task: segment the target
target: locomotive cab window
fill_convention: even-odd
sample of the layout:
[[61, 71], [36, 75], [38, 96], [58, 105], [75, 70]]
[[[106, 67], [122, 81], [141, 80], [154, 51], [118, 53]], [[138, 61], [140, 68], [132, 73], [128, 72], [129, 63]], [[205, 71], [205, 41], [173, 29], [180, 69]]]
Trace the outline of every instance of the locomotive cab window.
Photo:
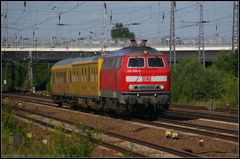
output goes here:
[[144, 67], [144, 58], [130, 58], [128, 62], [128, 67]]
[[161, 57], [152, 57], [148, 58], [148, 66], [151, 67], [164, 67], [164, 65], [163, 61]]

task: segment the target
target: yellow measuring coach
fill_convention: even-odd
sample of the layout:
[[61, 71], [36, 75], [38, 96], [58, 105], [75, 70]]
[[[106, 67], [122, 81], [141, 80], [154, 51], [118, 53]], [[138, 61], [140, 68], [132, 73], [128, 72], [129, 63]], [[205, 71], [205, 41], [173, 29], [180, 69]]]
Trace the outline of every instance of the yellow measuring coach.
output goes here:
[[90, 101], [85, 101], [88, 100], [99, 99], [100, 93], [100, 72], [103, 59], [98, 56], [93, 57], [85, 58], [71, 58], [60, 61], [55, 64], [51, 69], [52, 76], [51, 77], [51, 93], [53, 98], [59, 105], [63, 103], [76, 104], [80, 102], [78, 100], [82, 99], [86, 104]]

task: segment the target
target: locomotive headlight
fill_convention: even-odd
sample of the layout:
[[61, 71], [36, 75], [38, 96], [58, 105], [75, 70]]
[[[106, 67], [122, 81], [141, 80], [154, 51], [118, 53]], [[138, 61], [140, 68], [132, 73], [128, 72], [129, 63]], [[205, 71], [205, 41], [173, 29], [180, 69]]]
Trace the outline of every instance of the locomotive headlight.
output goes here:
[[134, 86], [133, 85], [129, 85], [129, 90], [134, 90]]
[[163, 90], [164, 89], [164, 85], [159, 85], [160, 89]]
[[129, 90], [137, 90], [138, 88], [138, 86], [136, 85], [129, 85]]

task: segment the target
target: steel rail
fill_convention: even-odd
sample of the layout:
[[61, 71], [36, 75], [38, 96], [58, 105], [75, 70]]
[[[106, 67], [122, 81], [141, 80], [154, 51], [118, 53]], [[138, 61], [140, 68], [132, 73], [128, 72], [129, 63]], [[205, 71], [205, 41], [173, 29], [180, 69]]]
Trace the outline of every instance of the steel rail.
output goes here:
[[[104, 134], [119, 138], [123, 140], [129, 141], [135, 143], [142, 145], [144, 145], [151, 148], [158, 150], [163, 151], [177, 155], [183, 157], [203, 157], [189, 152], [188, 152], [167, 147], [166, 146], [158, 145], [151, 143], [140, 140], [133, 138], [128, 137], [123, 135], [118, 134], [107, 131], [104, 132]], [[15, 106], [14, 109], [23, 111], [38, 115], [48, 118], [64, 123], [72, 125], [76, 124], [74, 122], [62, 119], [48, 115], [39, 113], [40, 112], [36, 112], [29, 110], [28, 110], [21, 108]], [[89, 129], [94, 129], [94, 127], [89, 126], [85, 126]]]

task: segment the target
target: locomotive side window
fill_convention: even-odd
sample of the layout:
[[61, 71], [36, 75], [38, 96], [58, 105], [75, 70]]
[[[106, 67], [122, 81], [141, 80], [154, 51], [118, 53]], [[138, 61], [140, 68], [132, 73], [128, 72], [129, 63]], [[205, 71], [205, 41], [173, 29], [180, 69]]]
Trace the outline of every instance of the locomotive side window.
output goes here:
[[112, 58], [112, 61], [111, 68], [116, 68], [117, 58]]
[[151, 67], [164, 67], [164, 64], [162, 58], [158, 57], [150, 57], [152, 58], [148, 58], [148, 66]]
[[116, 59], [118, 60], [117, 61], [116, 68], [120, 68], [122, 64], [122, 58], [120, 57]]
[[112, 63], [112, 59], [110, 58], [109, 57], [107, 64], [107, 68], [109, 69], [110, 68]]
[[103, 60], [102, 68], [105, 69], [106, 67], [106, 59]]
[[122, 58], [120, 57], [116, 58], [116, 57], [112, 58], [105, 58], [102, 66], [103, 69], [107, 69], [120, 68], [122, 64]]
[[128, 63], [128, 67], [144, 67], [144, 58], [130, 58]]

